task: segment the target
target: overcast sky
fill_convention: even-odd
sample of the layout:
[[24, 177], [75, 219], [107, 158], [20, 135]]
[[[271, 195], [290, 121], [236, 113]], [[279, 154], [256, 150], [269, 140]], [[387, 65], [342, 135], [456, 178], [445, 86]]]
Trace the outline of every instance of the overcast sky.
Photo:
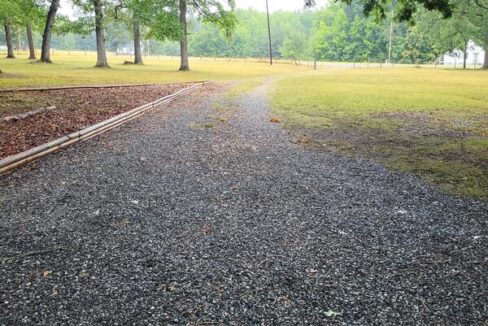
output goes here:
[[[291, 11], [303, 9], [303, 0], [269, 0], [269, 6], [271, 11], [282, 10], [287, 10]], [[245, 9], [249, 8], [253, 8], [260, 11], [266, 11], [266, 0], [236, 0], [237, 7]], [[61, 0], [61, 7], [60, 12], [65, 15], [72, 16], [73, 8], [69, 0]], [[319, 7], [323, 7], [327, 0], [316, 0]]]

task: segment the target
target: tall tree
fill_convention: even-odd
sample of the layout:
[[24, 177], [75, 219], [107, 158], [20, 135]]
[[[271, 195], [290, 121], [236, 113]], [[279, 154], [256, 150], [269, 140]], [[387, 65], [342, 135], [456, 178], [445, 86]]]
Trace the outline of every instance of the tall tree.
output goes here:
[[140, 22], [139, 18], [136, 13], [133, 16], [133, 31], [134, 51], [134, 64], [143, 64], [142, 54], [141, 47], [141, 41]]
[[78, 6], [89, 16], [78, 20], [80, 23], [71, 25], [75, 25], [74, 30], [83, 30], [83, 33], [85, 33], [87, 18], [91, 18], [90, 13], [94, 14], [95, 39], [97, 56], [97, 60], [95, 66], [97, 68], [109, 68], [106, 52], [105, 25], [105, 6], [113, 3], [109, 0], [73, 0], [73, 3]]
[[36, 0], [17, 0], [18, 5], [22, 14], [20, 17], [20, 23], [24, 25], [26, 30], [27, 37], [29, 49], [29, 59], [31, 60], [36, 59], [35, 46], [34, 39], [33, 26], [39, 26], [44, 18], [45, 12], [43, 6]]
[[179, 0], [179, 16], [182, 32], [181, 30], [180, 45], [180, 66], [179, 71], [186, 71], [190, 70], [189, 64], [188, 51], [188, 46], [187, 17], [186, 19], [187, 11], [187, 5], [186, 0]]
[[300, 20], [298, 15], [294, 15], [294, 18], [290, 17], [285, 27], [285, 36], [280, 49], [281, 53], [285, 58], [296, 61], [299, 59], [304, 59], [309, 58], [309, 38], [307, 37], [305, 28], [302, 24]]
[[[349, 59], [351, 53], [346, 53], [346, 49], [351, 47], [351, 44], [347, 41], [349, 24], [351, 23], [342, 5], [335, 5], [324, 12], [319, 20], [317, 30], [315, 36], [315, 42], [314, 51], [319, 59], [335, 61], [345, 61]], [[353, 30], [355, 32], [356, 25]]]
[[151, 15], [151, 10], [155, 10], [154, 5], [158, 0], [117, 0], [114, 7], [115, 9], [114, 18], [125, 23], [131, 31], [132, 35], [134, 50], [134, 64], [143, 64], [141, 40], [141, 25], [143, 25]]
[[152, 17], [152, 22], [150, 25], [151, 30], [149, 34], [159, 40], [178, 40], [180, 43], [180, 71], [190, 70], [188, 56], [188, 22], [187, 15], [190, 11], [196, 17], [205, 23], [215, 24], [223, 31], [225, 36], [229, 39], [236, 26], [237, 22], [235, 11], [235, 0], [159, 0], [160, 3], [155, 6], [158, 10], [157, 14]]
[[26, 22], [26, 31], [28, 40], [29, 52], [29, 60], [34, 60], [38, 57], [36, 57], [34, 41], [32, 26], [32, 23], [30, 22]]
[[484, 40], [484, 44], [483, 42], [484, 48], [484, 63], [482, 67], [484, 69], [488, 69], [488, 31], [485, 35]]
[[60, 0], [51, 0], [50, 8], [47, 15], [46, 22], [43, 34], [41, 49], [41, 55], [40, 60], [41, 62], [50, 63], [52, 62], [50, 56], [51, 40], [53, 28], [57, 12], [60, 4]]
[[483, 69], [488, 69], [488, 23], [487, 25], [488, 17], [488, 0], [469, 0], [474, 2], [475, 5], [473, 10], [469, 14], [471, 22], [478, 27], [478, 32], [475, 39], [479, 44], [483, 46], [484, 50], [484, 60]]
[[12, 33], [12, 24], [8, 21], [6, 21], [5, 23], [4, 21], [5, 35], [7, 47], [7, 58], [12, 59], [16, 58], [15, 57], [14, 52], [13, 40]]
[[4, 26], [7, 48], [7, 58], [15, 58], [14, 51], [13, 39], [12, 30], [12, 26], [14, 23], [18, 23], [18, 19], [20, 15], [20, 9], [16, 1], [4, 0], [0, 0], [0, 20]]
[[450, 20], [451, 24], [459, 37], [460, 47], [463, 51], [463, 68], [466, 69], [467, 67], [468, 49], [469, 42], [478, 31], [478, 27], [472, 24], [470, 17], [471, 12], [475, 9], [474, 4], [470, 1], [462, 1], [456, 5], [454, 12], [455, 17]]
[[95, 67], [101, 68], [105, 68], [109, 67], [106, 54], [105, 43], [104, 20], [104, 16], [103, 5], [102, 0], [93, 0], [93, 5], [95, 16], [95, 29], [96, 39], [97, 57], [97, 61]]

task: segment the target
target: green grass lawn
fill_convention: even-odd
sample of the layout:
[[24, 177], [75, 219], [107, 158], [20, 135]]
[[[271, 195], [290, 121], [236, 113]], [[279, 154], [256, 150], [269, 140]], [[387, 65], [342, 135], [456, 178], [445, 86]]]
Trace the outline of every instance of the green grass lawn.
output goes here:
[[0, 52], [0, 69], [5, 73], [0, 75], [0, 88], [72, 85], [103, 84], [164, 83], [203, 80], [231, 80], [261, 77], [307, 71], [312, 68], [287, 64], [276, 64], [271, 67], [263, 62], [250, 61], [244, 62], [229, 61], [226, 59], [190, 58], [190, 65], [193, 71], [185, 72], [178, 72], [179, 58], [155, 57], [145, 57], [145, 66], [123, 65], [124, 60], [133, 60], [128, 56], [117, 56], [109, 55], [109, 63], [112, 69], [99, 69], [93, 68], [96, 61], [96, 53], [90, 52], [64, 52], [58, 51], [52, 56], [54, 64], [44, 64], [27, 61], [27, 53], [21, 53], [17, 59], [4, 59], [5, 55]]
[[283, 118], [287, 126], [301, 138], [312, 144], [354, 155], [360, 155], [375, 159], [398, 170], [415, 172], [448, 192], [488, 198], [488, 71], [470, 71], [399, 68], [395, 69], [332, 69], [286, 77], [277, 82], [272, 92], [273, 112]]

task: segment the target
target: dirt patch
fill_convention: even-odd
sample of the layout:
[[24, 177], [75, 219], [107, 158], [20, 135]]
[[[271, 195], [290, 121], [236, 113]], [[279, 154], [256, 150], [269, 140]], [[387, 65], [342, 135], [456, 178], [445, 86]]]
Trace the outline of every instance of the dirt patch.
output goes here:
[[412, 137], [423, 136], [448, 137], [463, 138], [479, 134], [484, 125], [488, 124], [488, 115], [474, 115], [456, 118], [445, 116], [443, 117], [431, 112], [403, 112], [385, 112], [370, 114], [371, 118], [376, 119], [381, 119], [396, 122], [398, 131]]
[[376, 118], [382, 118], [400, 120], [404, 120], [423, 124], [427, 124], [433, 122], [433, 118], [431, 114], [423, 112], [410, 112], [407, 111], [403, 112], [385, 112], [375, 113], [371, 114], [371, 117]]
[[430, 182], [438, 185], [444, 190], [450, 193], [463, 194], [480, 198], [488, 198], [487, 188], [488, 184], [486, 159], [487, 154], [482, 137], [469, 136], [469, 133], [451, 130], [442, 130], [419, 125], [411, 128], [404, 127], [390, 131], [371, 128], [307, 128], [296, 126], [288, 126], [288, 129], [294, 137], [296, 143], [301, 144], [309, 148], [330, 150], [353, 157], [358, 156], [375, 160], [392, 168], [403, 171], [414, 172]]
[[55, 105], [57, 109], [14, 122], [0, 121], [0, 158], [15, 154], [104, 120], [116, 115], [175, 92], [179, 89], [189, 86], [189, 84], [170, 84], [166, 85], [140, 86], [120, 88], [86, 89], [69, 89], [27, 92], [11, 92], [0, 94], [0, 118], [10, 115], [25, 112], [49, 105]]

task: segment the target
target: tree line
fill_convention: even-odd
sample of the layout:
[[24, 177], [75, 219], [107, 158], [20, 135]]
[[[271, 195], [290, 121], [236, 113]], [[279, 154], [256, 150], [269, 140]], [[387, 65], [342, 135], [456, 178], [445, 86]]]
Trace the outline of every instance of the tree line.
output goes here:
[[[4, 23], [8, 57], [14, 57], [13, 35], [26, 38], [29, 46], [30, 59], [36, 59], [35, 48], [37, 43], [41, 45], [41, 62], [51, 62], [49, 50], [53, 44], [60, 49], [97, 50], [97, 67], [108, 67], [106, 50], [116, 51], [121, 46], [133, 42], [134, 64], [143, 64], [142, 42], [146, 53], [151, 49], [151, 54], [177, 55], [181, 57], [180, 70], [189, 70], [188, 56], [223, 57], [265, 57], [268, 53], [266, 14], [253, 10], [235, 9], [233, 0], [71, 0], [83, 14], [74, 21], [58, 15], [59, 0], [0, 0], [0, 18]], [[488, 45], [488, 4], [480, 0], [439, 0], [435, 2], [420, 0], [357, 0], [351, 1], [343, 0], [316, 11], [276, 12], [271, 14], [272, 52], [277, 57], [292, 60], [320, 60], [327, 61], [425, 63], [433, 62], [444, 53], [457, 49], [468, 51], [468, 41], [472, 40], [486, 49]], [[485, 51], [485, 68], [488, 68], [488, 51]], [[33, 39], [36, 34], [42, 34], [41, 41]], [[313, 1], [306, 0], [304, 4], [313, 5]]]
[[53, 33], [85, 35], [94, 32], [97, 58], [95, 67], [105, 68], [109, 66], [106, 53], [106, 29], [108, 24], [115, 21], [125, 24], [130, 31], [134, 44], [134, 64], [143, 64], [141, 49], [141, 26], [148, 27], [147, 37], [162, 41], [168, 40], [179, 41], [181, 57], [180, 70], [189, 70], [188, 55], [188, 16], [197, 17], [200, 21], [218, 26], [226, 35], [230, 35], [237, 23], [234, 11], [235, 5], [233, 0], [220, 1], [216, 0], [72, 0], [73, 4], [84, 14], [75, 21], [71, 21], [65, 17], [57, 17], [60, 0], [0, 0], [0, 18], [3, 22], [7, 47], [7, 58], [15, 58], [12, 32], [12, 28], [25, 25], [29, 40], [30, 58], [35, 60], [35, 45], [32, 39], [32, 27], [35, 22], [42, 31], [41, 53], [39, 62], [51, 63], [50, 50]]
[[[438, 12], [420, 8], [410, 15], [410, 20], [402, 22], [396, 19], [401, 12], [401, 8], [396, 1], [392, 1], [385, 11], [386, 18], [379, 22], [376, 17], [365, 17], [362, 13], [363, 8], [355, 1], [350, 6], [334, 5], [318, 13], [318, 18], [312, 38], [312, 55], [321, 60], [334, 61], [366, 61], [408, 63], [416, 64], [421, 63], [433, 63], [444, 54], [457, 50], [464, 50], [464, 67], [466, 62], [469, 41], [473, 41], [482, 47], [488, 50], [488, 5], [485, 9], [479, 0], [453, 0], [451, 4], [451, 19], [443, 19]], [[484, 68], [488, 68], [488, 51], [485, 51], [485, 57]]]
[[[365, 14], [363, 2], [357, 0], [350, 3], [334, 3], [323, 9], [314, 11], [286, 12], [275, 12], [271, 15], [272, 51], [275, 56], [293, 61], [306, 60], [361, 62], [389, 62], [410, 64], [433, 63], [444, 54], [455, 50], [468, 51], [468, 41], [473, 41], [488, 50], [488, 8], [483, 8], [476, 0], [462, 0], [452, 1], [451, 19], [444, 19], [439, 11], [431, 11], [420, 6], [411, 15], [408, 21], [402, 21], [398, 18], [402, 13], [400, 3], [394, 1], [384, 8], [385, 18]], [[236, 15], [239, 23], [230, 40], [223, 37], [216, 26], [194, 22], [193, 32], [190, 36], [190, 53], [195, 56], [252, 57], [266, 57], [268, 49], [266, 14], [253, 10], [237, 10]], [[173, 48], [166, 45], [164, 54], [174, 55]], [[485, 68], [488, 68], [488, 51], [485, 51]]]

